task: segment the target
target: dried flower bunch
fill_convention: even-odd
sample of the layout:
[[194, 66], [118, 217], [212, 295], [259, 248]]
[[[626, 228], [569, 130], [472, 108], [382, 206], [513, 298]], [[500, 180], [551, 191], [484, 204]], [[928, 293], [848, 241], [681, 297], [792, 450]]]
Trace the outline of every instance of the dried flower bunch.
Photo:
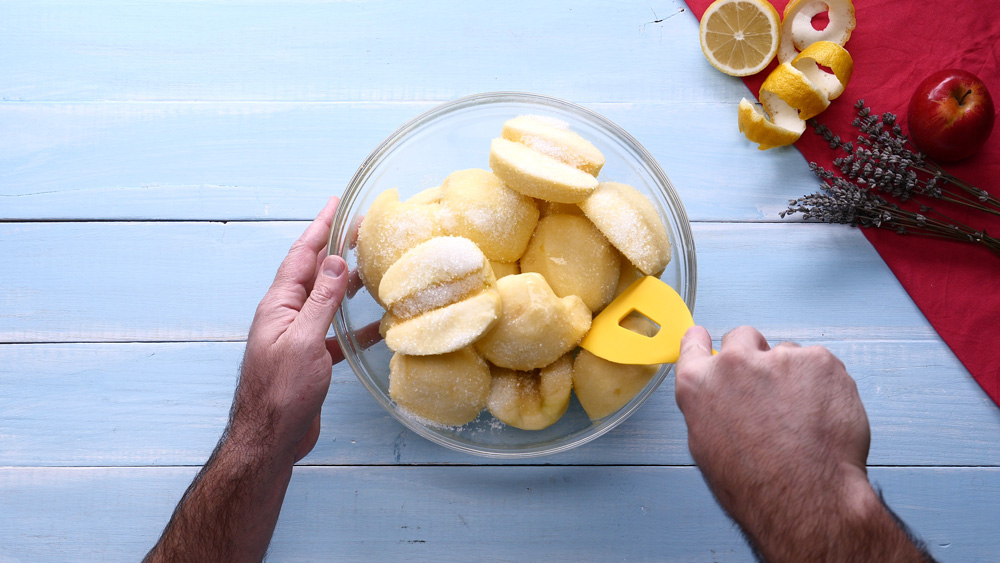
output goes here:
[[[815, 132], [827, 141], [831, 149], [844, 151], [847, 155], [836, 158], [833, 162], [840, 172], [840, 176], [811, 161], [810, 168], [821, 180], [821, 191], [789, 201], [789, 208], [779, 214], [782, 218], [799, 212], [804, 218], [856, 226], [894, 229], [898, 234], [914, 234], [980, 244], [1000, 256], [1000, 240], [989, 236], [984, 229], [977, 229], [957, 221], [928, 205], [931, 200], [946, 201], [1000, 217], [1000, 199], [953, 176], [912, 147], [892, 113], [874, 114], [862, 99], [855, 104], [858, 116], [851, 124], [861, 132], [855, 143], [843, 141], [826, 127], [811, 120]], [[918, 211], [903, 209], [879, 193], [903, 202], [911, 200], [919, 204]]]

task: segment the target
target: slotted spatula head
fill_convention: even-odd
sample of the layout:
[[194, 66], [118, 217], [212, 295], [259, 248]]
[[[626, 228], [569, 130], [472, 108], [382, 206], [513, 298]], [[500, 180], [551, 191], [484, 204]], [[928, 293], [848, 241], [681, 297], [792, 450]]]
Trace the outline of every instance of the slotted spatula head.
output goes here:
[[[635, 282], [609, 304], [593, 321], [590, 329], [580, 346], [597, 356], [615, 363], [641, 365], [675, 363], [679, 356], [681, 340], [687, 329], [694, 325], [692, 315], [683, 299], [672, 287], [653, 276], [645, 276]], [[646, 336], [623, 327], [622, 320], [634, 313], [644, 316], [660, 327], [653, 336]]]

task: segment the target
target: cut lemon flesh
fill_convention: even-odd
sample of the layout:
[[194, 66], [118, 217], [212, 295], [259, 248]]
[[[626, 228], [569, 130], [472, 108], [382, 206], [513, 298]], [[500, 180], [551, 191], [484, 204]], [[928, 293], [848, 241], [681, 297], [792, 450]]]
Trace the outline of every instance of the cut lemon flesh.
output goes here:
[[[818, 41], [829, 41], [841, 46], [846, 45], [856, 24], [854, 5], [850, 0], [792, 0], [785, 8], [781, 25], [780, 40], [780, 47], [777, 55], [780, 62], [790, 62], [802, 50]], [[829, 22], [824, 29], [818, 30], [813, 27], [811, 19], [824, 11], [828, 13]]]
[[780, 16], [767, 0], [716, 0], [706, 10], [702, 17], [700, 25], [700, 39], [703, 52], [710, 63], [720, 71], [733, 76], [748, 76], [760, 71], [775, 57], [779, 44]]

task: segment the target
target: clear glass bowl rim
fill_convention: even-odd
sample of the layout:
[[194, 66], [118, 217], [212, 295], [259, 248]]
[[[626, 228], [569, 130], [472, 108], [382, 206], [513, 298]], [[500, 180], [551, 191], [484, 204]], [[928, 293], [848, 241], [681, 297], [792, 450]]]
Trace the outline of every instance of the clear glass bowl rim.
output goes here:
[[[433, 107], [400, 126], [374, 149], [354, 174], [343, 194], [332, 224], [328, 247], [328, 254], [337, 254], [346, 259], [347, 246], [343, 235], [350, 225], [355, 200], [362, 195], [366, 180], [374, 169], [401, 140], [427, 123], [468, 107], [506, 102], [537, 105], [575, 113], [606, 128], [629, 148], [658, 186], [676, 221], [682, 240], [671, 242], [675, 249], [683, 244], [687, 285], [681, 295], [690, 310], [694, 311], [697, 280], [696, 255], [689, 219], [680, 198], [666, 174], [648, 151], [626, 131], [602, 115], [578, 104], [550, 96], [525, 92], [508, 91], [479, 93], [459, 98]], [[599, 425], [567, 441], [553, 445], [526, 447], [522, 449], [494, 448], [485, 445], [473, 447], [440, 434], [403, 414], [381, 389], [371, 379], [357, 357], [362, 348], [348, 328], [342, 307], [334, 317], [333, 327], [344, 357], [361, 383], [384, 409], [406, 427], [428, 440], [454, 450], [483, 457], [506, 459], [528, 458], [556, 454], [585, 444], [607, 433], [629, 417], [652, 395], [673, 368], [666, 364], [635, 398], [618, 411], [601, 420]]]

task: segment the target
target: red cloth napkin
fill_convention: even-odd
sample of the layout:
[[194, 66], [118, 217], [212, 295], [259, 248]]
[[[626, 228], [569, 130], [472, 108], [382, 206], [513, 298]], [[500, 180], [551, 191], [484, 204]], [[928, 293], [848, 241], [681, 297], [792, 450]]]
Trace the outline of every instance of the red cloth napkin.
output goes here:
[[[906, 109], [915, 87], [929, 74], [944, 68], [961, 68], [980, 76], [993, 96], [994, 103], [1000, 108], [1000, 18], [996, 18], [1000, 5], [994, 0], [983, 3], [866, 1], [855, 0], [857, 26], [845, 47], [854, 59], [854, 72], [846, 91], [816, 118], [847, 142], [855, 140], [859, 132], [849, 125], [855, 116], [854, 102], [863, 98], [874, 113], [894, 112], [907, 132]], [[910, 235], [901, 236], [885, 229], [865, 228], [864, 233], [931, 324], [988, 395], [1000, 406], [1000, 285], [1000, 257], [979, 246]], [[994, 130], [985, 147], [975, 156], [945, 168], [959, 178], [994, 195], [1000, 194], [1000, 131]], [[835, 171], [831, 161], [839, 155], [809, 128], [795, 145], [807, 159]], [[994, 236], [1000, 235], [1000, 219], [938, 202], [932, 206], [971, 226], [984, 228]], [[777, 65], [776, 59], [766, 70], [743, 80], [755, 95], [767, 74]], [[712, 0], [686, 0], [690, 8], [699, 20]], [[781, 14], [789, 0], [773, 0], [772, 4]], [[789, 194], [790, 198], [814, 192], [809, 186], [804, 193]], [[878, 303], [872, 303], [872, 315], [878, 316]], [[884, 334], [887, 339], [906, 335]]]

